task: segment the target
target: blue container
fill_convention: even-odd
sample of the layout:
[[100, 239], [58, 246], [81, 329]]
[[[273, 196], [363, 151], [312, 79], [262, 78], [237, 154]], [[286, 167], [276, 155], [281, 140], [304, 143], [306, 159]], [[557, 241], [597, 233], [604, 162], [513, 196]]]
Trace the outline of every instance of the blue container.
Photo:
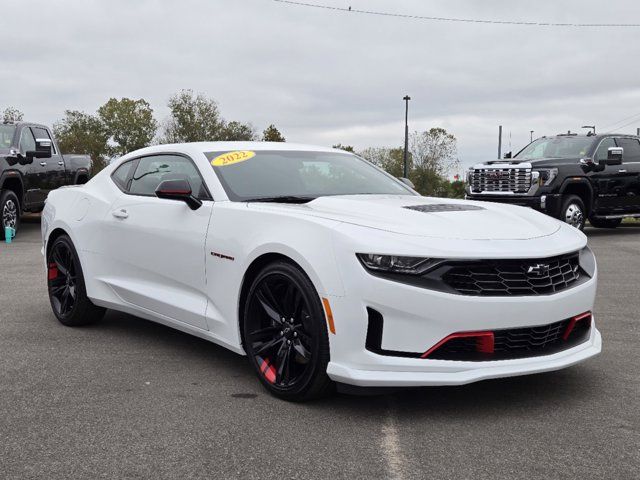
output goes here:
[[11, 243], [13, 238], [14, 236], [15, 238], [15, 229], [7, 226], [6, 228], [5, 226], [5, 242], [7, 243]]

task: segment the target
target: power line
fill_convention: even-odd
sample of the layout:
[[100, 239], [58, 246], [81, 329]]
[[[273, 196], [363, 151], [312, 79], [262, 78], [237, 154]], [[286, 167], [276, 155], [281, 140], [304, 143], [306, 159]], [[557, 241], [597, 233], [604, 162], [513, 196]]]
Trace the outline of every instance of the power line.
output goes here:
[[[611, 128], [621, 123], [631, 119], [634, 119], [631, 123], [638, 121], [638, 117], [640, 117], [640, 113], [639, 113], [623, 118], [618, 121], [613, 123], [602, 129], [604, 131], [606, 131]], [[623, 128], [630, 124], [626, 124], [621, 127], [617, 127], [619, 128]]]
[[638, 119], [634, 119], [634, 120], [621, 126], [616, 128], [616, 129], [609, 132], [607, 133], [613, 133], [617, 132], [622, 129], [635, 123], [637, 123]]
[[518, 21], [490, 20], [446, 17], [429, 16], [405, 14], [377, 11], [354, 9], [350, 7], [346, 8], [330, 6], [328, 5], [302, 2], [290, 0], [272, 0], [276, 2], [299, 6], [343, 12], [352, 13], [400, 18], [418, 20], [480, 24], [514, 25], [519, 26], [558, 27], [626, 27], [639, 28], [640, 24], [621, 24], [599, 23], [562, 23], [552, 22]]

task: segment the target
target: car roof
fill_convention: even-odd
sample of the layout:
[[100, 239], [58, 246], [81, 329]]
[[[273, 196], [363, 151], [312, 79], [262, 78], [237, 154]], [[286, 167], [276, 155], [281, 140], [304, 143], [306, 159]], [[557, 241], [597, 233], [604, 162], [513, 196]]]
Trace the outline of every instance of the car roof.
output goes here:
[[280, 142], [264, 142], [234, 141], [222, 141], [218, 142], [196, 142], [156, 145], [140, 149], [129, 153], [118, 160], [124, 160], [140, 156], [158, 153], [181, 153], [188, 154], [193, 157], [208, 152], [220, 152], [244, 150], [259, 151], [297, 151], [320, 152], [332, 152], [349, 153], [342, 150], [326, 147], [292, 143]]

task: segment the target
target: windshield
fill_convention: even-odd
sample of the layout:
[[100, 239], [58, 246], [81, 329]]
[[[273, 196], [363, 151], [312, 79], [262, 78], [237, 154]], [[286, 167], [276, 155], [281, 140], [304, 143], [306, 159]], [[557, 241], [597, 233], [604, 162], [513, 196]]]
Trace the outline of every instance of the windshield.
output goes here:
[[16, 127], [15, 125], [10, 125], [2, 124], [0, 127], [0, 148], [7, 149], [11, 147], [14, 134]]
[[561, 136], [560, 137], [542, 138], [536, 140], [525, 148], [514, 157], [521, 160], [533, 160], [545, 158], [578, 158], [586, 156], [588, 151], [594, 140], [593, 137]]
[[413, 193], [400, 182], [379, 171], [365, 160], [347, 153], [282, 151], [232, 151], [205, 153], [230, 199], [234, 201], [246, 201], [276, 197], [302, 197], [310, 199], [332, 195], [377, 194], [413, 195]]

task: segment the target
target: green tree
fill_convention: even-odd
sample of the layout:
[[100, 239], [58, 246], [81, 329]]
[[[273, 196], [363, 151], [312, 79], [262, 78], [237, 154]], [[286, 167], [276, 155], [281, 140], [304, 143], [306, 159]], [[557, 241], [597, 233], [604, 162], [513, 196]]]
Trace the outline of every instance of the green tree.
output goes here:
[[220, 140], [229, 141], [252, 141], [256, 140], [256, 135], [254, 127], [250, 124], [236, 121], [232, 121], [224, 126]]
[[98, 117], [79, 111], [66, 110], [64, 118], [54, 124], [53, 130], [59, 147], [63, 153], [68, 153], [85, 154], [90, 155], [93, 161], [93, 174], [105, 167], [105, 157], [108, 151], [108, 143], [109, 136], [103, 123]]
[[216, 101], [201, 94], [194, 95], [193, 90], [185, 89], [170, 97], [168, 104], [171, 113], [163, 126], [163, 135], [160, 143], [173, 143], [220, 140], [224, 134], [224, 121], [220, 114]]
[[276, 125], [270, 124], [263, 132], [262, 141], [269, 142], [286, 142], [285, 137], [281, 133], [275, 126]]
[[6, 107], [3, 113], [3, 122], [5, 123], [22, 121], [24, 116], [21, 111], [13, 107]]
[[127, 98], [118, 99], [112, 98], [98, 109], [98, 115], [109, 135], [108, 154], [112, 156], [121, 156], [132, 151], [149, 145], [155, 136], [157, 128], [157, 123], [153, 116], [153, 111], [149, 103], [143, 99], [134, 100]]
[[457, 142], [455, 137], [442, 128], [433, 128], [424, 132], [414, 132], [410, 137], [410, 144], [409, 151], [411, 159], [411, 169], [409, 177], [416, 187], [417, 191], [424, 195], [433, 196], [449, 196], [447, 175], [460, 164], [457, 158]]
[[355, 153], [354, 147], [349, 145], [343, 145], [339, 143], [335, 145], [334, 144], [332, 148], [340, 149], [348, 152]]
[[360, 156], [366, 159], [378, 167], [384, 170], [395, 177], [401, 177], [403, 173], [403, 148], [371, 147], [359, 152]]

